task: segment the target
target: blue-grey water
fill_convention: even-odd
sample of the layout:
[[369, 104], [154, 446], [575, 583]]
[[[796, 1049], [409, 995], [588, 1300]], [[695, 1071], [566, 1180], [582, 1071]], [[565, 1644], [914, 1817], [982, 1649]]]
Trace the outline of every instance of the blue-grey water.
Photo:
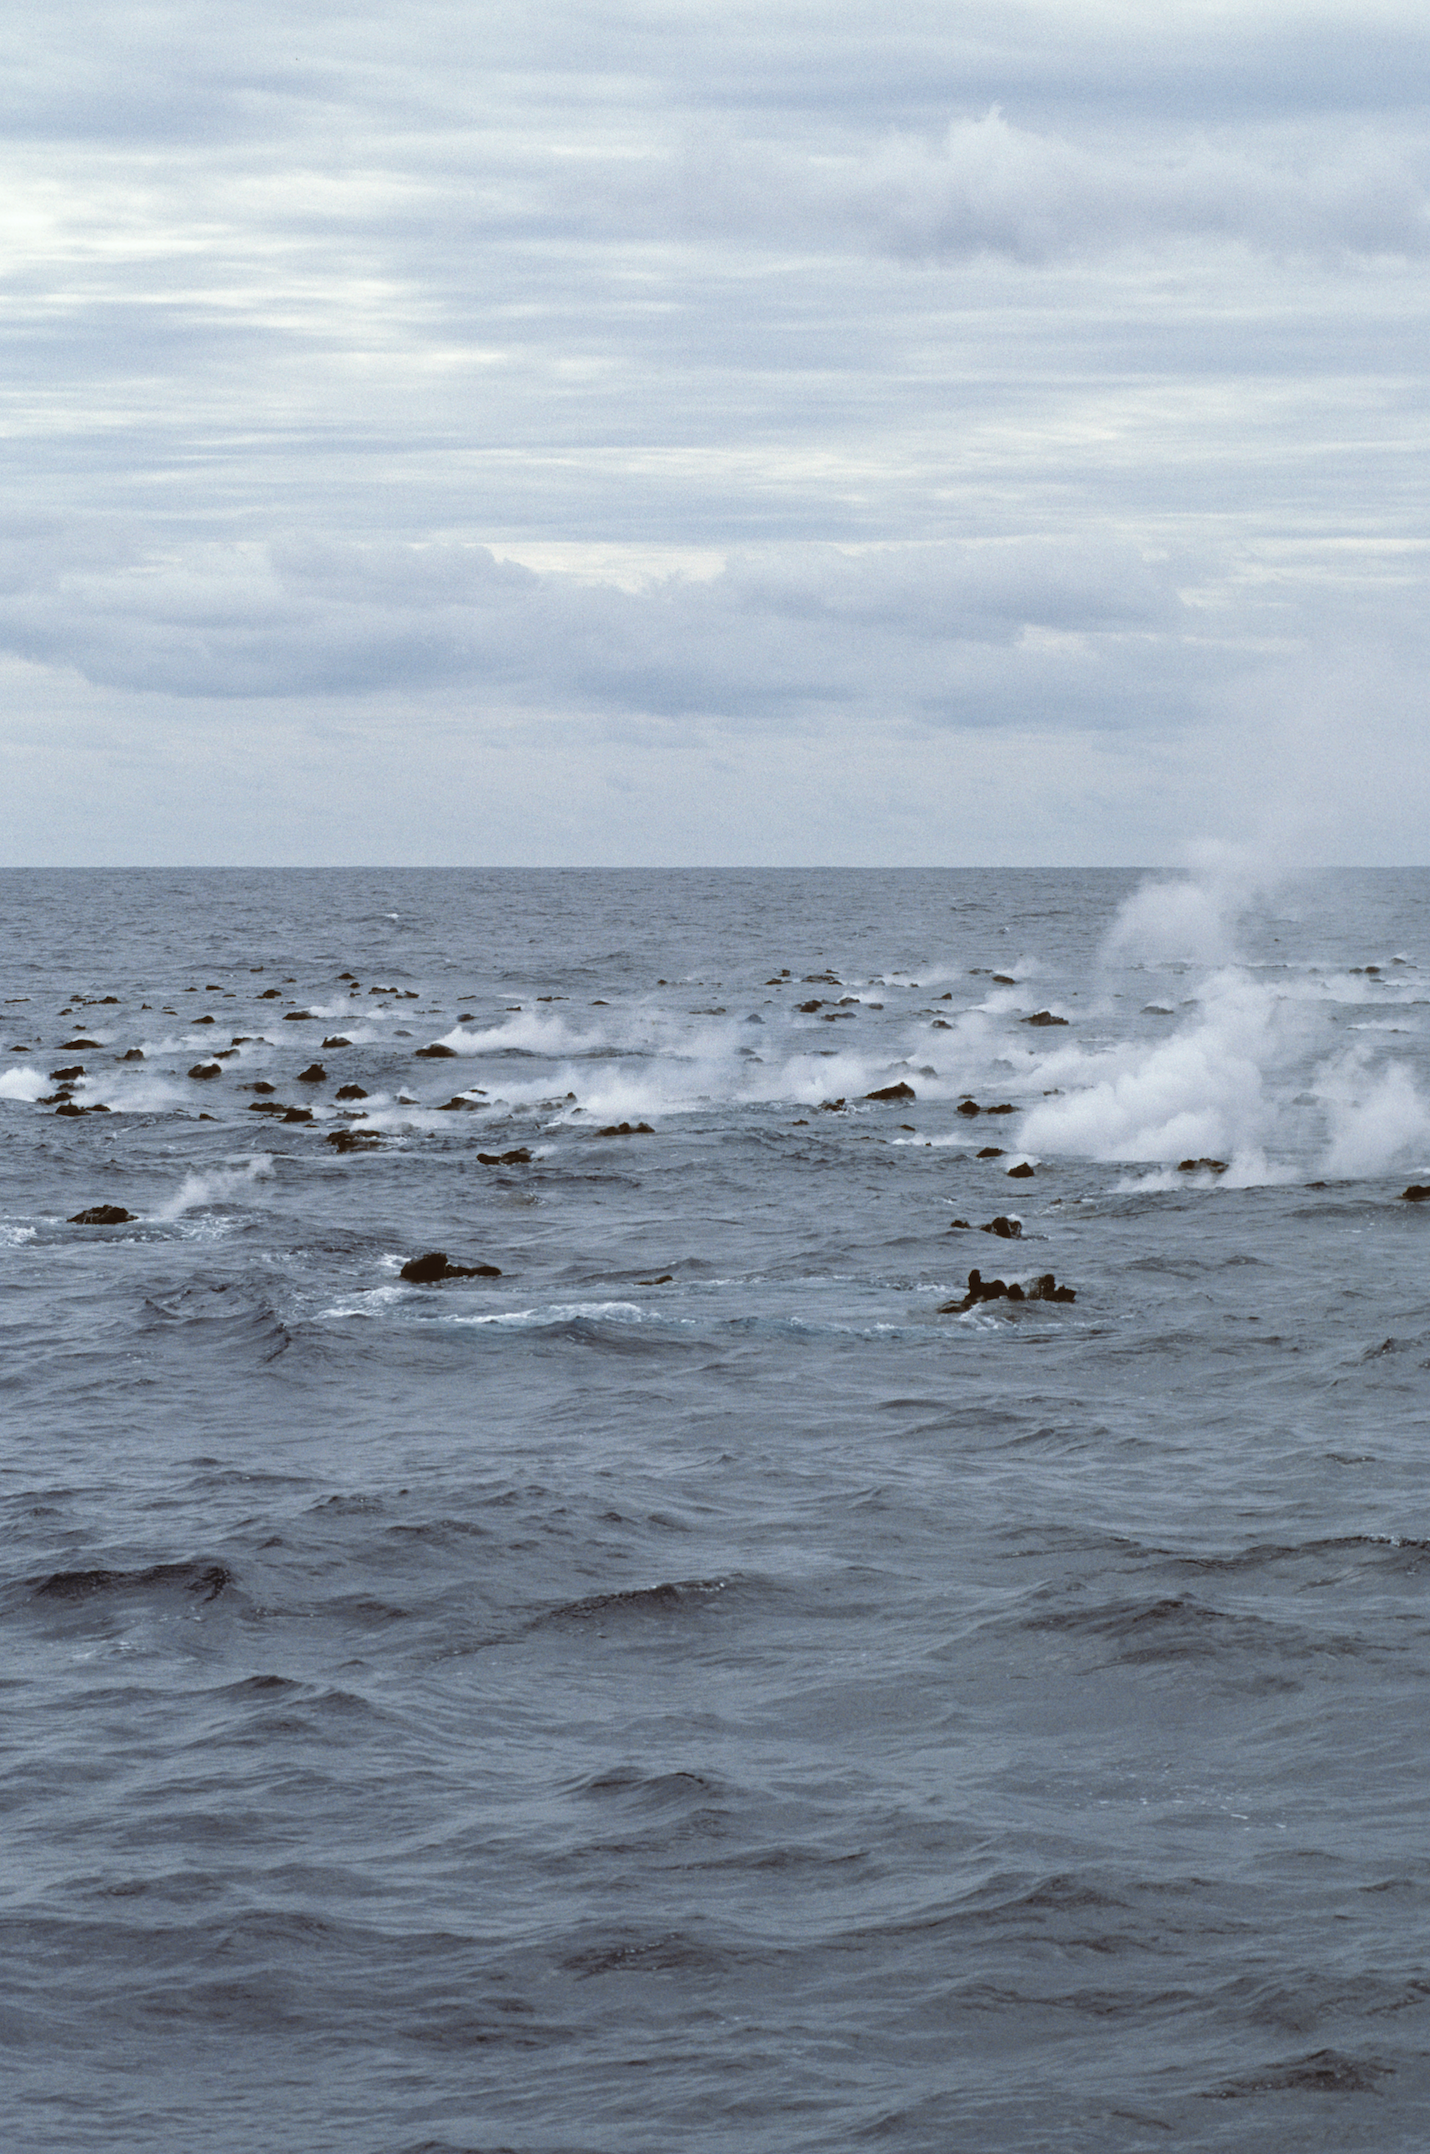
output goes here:
[[[0, 1026], [1, 1742], [0, 2007], [7, 2148], [168, 2154], [890, 2150], [1415, 2149], [1430, 2137], [1430, 1297], [1430, 1210], [1400, 1193], [1430, 1175], [1430, 872], [1325, 874], [1252, 903], [1117, 872], [382, 872], [8, 872]], [[950, 1310], [972, 1268], [1023, 1285], [1051, 1271], [1077, 1298]], [[427, 1251], [500, 1274], [407, 1285], [399, 1266]], [[71, 1223], [99, 1204], [133, 1215], [111, 1226]]]

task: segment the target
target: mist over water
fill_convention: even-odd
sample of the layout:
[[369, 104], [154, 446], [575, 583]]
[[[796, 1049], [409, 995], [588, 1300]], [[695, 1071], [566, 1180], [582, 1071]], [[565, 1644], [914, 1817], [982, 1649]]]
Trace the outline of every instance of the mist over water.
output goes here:
[[[1426, 1206], [1400, 1193], [1430, 1179], [1430, 873], [1339, 873], [1277, 885], [1213, 859], [1196, 872], [103, 872], [0, 875], [10, 933], [0, 1013], [0, 1314], [7, 1721], [0, 2031], [15, 2148], [372, 2154], [832, 2149], [1418, 2148], [1430, 2124], [1423, 1716], [1430, 1668]], [[1026, 1287], [1051, 1271], [1077, 1299], [958, 1303], [971, 1269]], [[403, 1263], [440, 1249], [465, 1275], [415, 1285]]]

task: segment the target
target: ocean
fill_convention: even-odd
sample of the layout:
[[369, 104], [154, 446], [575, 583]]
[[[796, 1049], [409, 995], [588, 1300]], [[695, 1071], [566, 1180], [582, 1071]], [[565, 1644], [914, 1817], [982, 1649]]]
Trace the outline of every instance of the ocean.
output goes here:
[[[0, 1024], [3, 1743], [0, 1946], [5, 2144], [17, 2154], [632, 2154], [1414, 2149], [1430, 2139], [1430, 1298], [1430, 1207], [1402, 1194], [1430, 1180], [1430, 870], [1326, 872], [1267, 886], [1130, 871], [383, 871], [6, 871]], [[970, 1272], [1022, 1292], [966, 1302]], [[447, 1276], [405, 1281], [402, 1266], [441, 1253]]]

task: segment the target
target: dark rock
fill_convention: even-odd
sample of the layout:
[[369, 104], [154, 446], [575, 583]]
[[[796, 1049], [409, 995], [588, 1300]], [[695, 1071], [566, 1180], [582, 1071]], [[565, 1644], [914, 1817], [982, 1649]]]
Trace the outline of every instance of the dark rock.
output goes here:
[[126, 1051], [123, 1056], [118, 1058], [125, 1062], [143, 1061], [145, 1057], [142, 1049], [136, 1046]]
[[965, 1099], [959, 1105], [956, 1111], [963, 1117], [977, 1117], [982, 1111], [979, 1105], [971, 1099]]
[[49, 1075], [52, 1082], [65, 1083], [85, 1075], [84, 1065], [68, 1065], [50, 1072]]
[[531, 1154], [528, 1148], [523, 1147], [514, 1149], [499, 1155], [478, 1152], [477, 1158], [480, 1164], [509, 1166], [529, 1164], [531, 1160]]
[[674, 1275], [667, 1273], [648, 1278], [635, 1280], [636, 1284], [642, 1286], [654, 1286], [667, 1283], [672, 1283]]
[[1070, 1022], [1066, 1018], [1054, 1015], [1051, 1011], [1044, 1009], [1036, 1012], [1022, 1020], [1025, 1024], [1038, 1027], [1065, 1026]]
[[327, 1134], [325, 1142], [339, 1152], [368, 1151], [380, 1149], [380, 1138], [376, 1132], [341, 1129]]
[[311, 1123], [314, 1119], [312, 1109], [290, 1106], [283, 1111], [282, 1119], [286, 1123]]
[[321, 1063], [315, 1062], [299, 1073], [296, 1081], [311, 1084], [326, 1082], [327, 1072]]
[[356, 976], [347, 971], [343, 971], [337, 976], [339, 980], [356, 983]]
[[61, 1043], [61, 1051], [79, 1051], [92, 1050], [97, 1052], [102, 1044], [88, 1037], [77, 1037], [68, 1041]]
[[189, 1078], [197, 1080], [208, 1080], [216, 1078], [222, 1075], [221, 1065], [216, 1061], [206, 1063], [202, 1063], [191, 1066], [188, 1072]]
[[270, 1098], [276, 1091], [276, 1086], [267, 1080], [257, 1080], [250, 1083], [246, 1088], [255, 1094]]
[[503, 1276], [498, 1268], [490, 1265], [464, 1266], [451, 1264], [444, 1252], [430, 1252], [404, 1263], [398, 1276], [411, 1283], [429, 1284], [452, 1278], [493, 1277]]
[[285, 1012], [283, 1018], [284, 1022], [299, 1021], [314, 1021], [317, 1013], [304, 1009], [296, 1009]]
[[456, 1095], [443, 1105], [439, 1111], [480, 1111], [485, 1104], [484, 1101], [467, 1098], [461, 1095]]
[[866, 1100], [882, 1102], [905, 1100], [915, 1100], [917, 1096], [913, 1088], [905, 1082], [901, 1081], [892, 1085], [877, 1089], [864, 1096]]
[[993, 1219], [980, 1227], [979, 1231], [991, 1233], [1001, 1238], [1012, 1239], [1021, 1237], [1021, 1222], [1005, 1215], [998, 1215]]
[[335, 1096], [339, 1101], [365, 1099], [370, 1095], [360, 1086], [352, 1083], [341, 1086], [337, 1090]]
[[1010, 1284], [1000, 1279], [984, 1280], [975, 1268], [968, 1274], [968, 1292], [962, 1299], [939, 1305], [938, 1313], [962, 1313], [981, 1303], [1001, 1299], [1017, 1302], [1041, 1301], [1067, 1303], [1076, 1301], [1073, 1289], [1058, 1286], [1052, 1273], [1042, 1275], [1025, 1289], [1017, 1281]]
[[949, 1231], [960, 1230], [970, 1230], [970, 1222], [961, 1218], [955, 1218], [950, 1222]]
[[1217, 1175], [1227, 1172], [1228, 1163], [1215, 1159], [1203, 1157], [1184, 1159], [1178, 1163], [1178, 1171], [1184, 1173], [1193, 1173], [1201, 1170]]
[[210, 1025], [214, 1024], [216, 1020], [211, 1014], [205, 1014], [192, 1021], [195, 1026]]
[[980, 1160], [1006, 1156], [1003, 1148], [992, 1146], [985, 1146], [979, 1150], [976, 1156]]
[[799, 1005], [799, 1011], [803, 1014], [811, 1014], [821, 1009], [823, 1005], [819, 999], [811, 999]]
[[1418, 1202], [1430, 1201], [1430, 1185], [1410, 1184], [1401, 1194], [1401, 1201]]
[[67, 1116], [74, 1117], [82, 1114], [86, 1111], [71, 1100], [65, 1100], [55, 1107], [56, 1116]]
[[454, 1059], [457, 1051], [439, 1041], [417, 1049], [415, 1053], [418, 1058], [439, 1059]]
[[113, 1205], [96, 1205], [71, 1216], [69, 1223], [91, 1226], [119, 1225], [130, 1221], [136, 1216], [124, 1208]]
[[643, 1122], [633, 1125], [625, 1121], [619, 1124], [606, 1126], [596, 1132], [599, 1137], [621, 1137], [639, 1134], [654, 1134], [652, 1126]]
[[819, 1111], [832, 1112], [840, 1112], [844, 1111], [846, 1103], [843, 1097], [819, 1102]]
[[1015, 979], [1011, 976], [995, 972], [990, 975], [992, 980], [995, 984], [1012, 985], [1016, 984]]
[[1009, 1178], [1032, 1178], [1034, 1174], [1034, 1168], [1028, 1162], [1023, 1162], [1006, 1171]]
[[351, 1039], [342, 1035], [332, 1035], [324, 1038], [321, 1043], [322, 1048], [326, 1050], [351, 1046], [353, 1043]]
[[264, 1099], [251, 1102], [248, 1111], [274, 1115], [283, 1115], [290, 1111], [283, 1105], [275, 1100]]
[[1014, 1113], [1019, 1110], [1011, 1103], [1002, 1103], [988, 1107], [983, 1111], [991, 1115], [1005, 1115]]
[[277, 987], [270, 987], [269, 989], [262, 991], [259, 999], [270, 999], [281, 998], [281, 989]]

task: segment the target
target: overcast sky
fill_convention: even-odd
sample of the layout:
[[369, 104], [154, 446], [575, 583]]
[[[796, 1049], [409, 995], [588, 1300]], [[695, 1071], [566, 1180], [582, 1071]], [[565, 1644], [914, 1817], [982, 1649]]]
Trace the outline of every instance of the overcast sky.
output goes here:
[[1350, 862], [1430, 861], [1427, 292], [1430, 275], [1430, 22], [1423, 0], [1313, 4], [723, 0], [343, 0], [58, 0], [7, 10], [1, 108], [5, 501], [0, 536], [0, 858], [22, 862], [1164, 862], [1205, 836]]

